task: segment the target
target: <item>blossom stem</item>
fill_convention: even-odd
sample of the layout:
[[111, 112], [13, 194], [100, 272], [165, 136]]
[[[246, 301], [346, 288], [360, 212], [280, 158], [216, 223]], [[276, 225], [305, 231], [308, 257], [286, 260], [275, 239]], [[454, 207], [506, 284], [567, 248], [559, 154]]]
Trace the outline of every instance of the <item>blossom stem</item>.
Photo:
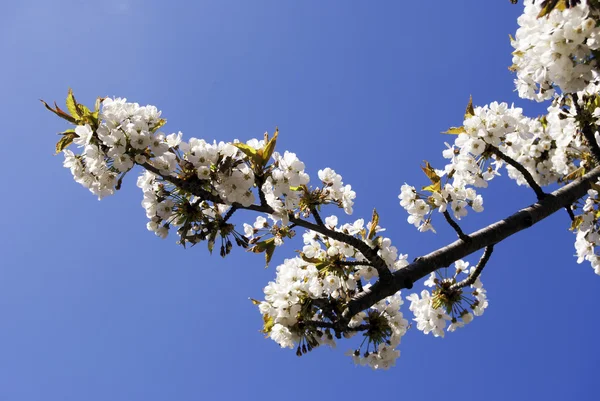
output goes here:
[[547, 195], [537, 183], [531, 174], [524, 166], [513, 159], [509, 156], [501, 152], [499, 149], [492, 145], [488, 144], [487, 146], [491, 151], [494, 155], [514, 168], [522, 174], [529, 185], [533, 189], [536, 194], [538, 200], [541, 200]]
[[310, 209], [311, 213], [312, 213], [315, 220], [318, 225], [325, 227], [325, 225], [320, 215], [314, 206], [313, 205]]
[[[289, 221], [294, 224], [311, 230], [333, 239], [351, 246], [358, 250], [372, 265], [377, 271], [381, 282], [387, 283], [392, 281], [392, 274], [384, 260], [377, 254], [377, 249], [373, 249], [365, 242], [351, 235], [330, 229], [322, 225], [315, 224], [305, 220], [296, 217], [292, 214], [289, 214]], [[229, 204], [218, 196], [203, 188], [203, 181], [195, 179], [189, 180], [184, 180], [180, 178], [161, 174], [159, 169], [147, 163], [141, 165], [141, 166], [177, 187], [190, 193], [204, 200], [210, 201], [217, 204]], [[238, 209], [250, 210], [268, 214], [273, 214], [275, 211], [268, 205], [253, 205], [245, 206], [235, 202], [230, 204]]]
[[454, 284], [449, 287], [449, 290], [452, 291], [460, 289], [473, 284], [477, 279], [486, 265], [490, 258], [493, 251], [494, 246], [493, 244], [486, 247], [483, 254], [478, 263], [475, 269], [466, 279]]
[[466, 242], [470, 241], [470, 237], [464, 233], [458, 224], [452, 218], [447, 210], [446, 209], [443, 213], [444, 216], [449, 225], [454, 229], [460, 239]]

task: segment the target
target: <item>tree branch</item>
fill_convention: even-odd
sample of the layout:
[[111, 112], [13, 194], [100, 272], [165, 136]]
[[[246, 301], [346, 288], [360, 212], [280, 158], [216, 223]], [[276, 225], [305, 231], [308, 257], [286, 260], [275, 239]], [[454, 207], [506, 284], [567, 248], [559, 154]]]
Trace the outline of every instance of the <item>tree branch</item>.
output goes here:
[[311, 213], [312, 213], [315, 220], [318, 225], [325, 227], [325, 225], [320, 215], [314, 206], [310, 208]]
[[466, 241], [470, 241], [470, 239], [468, 235], [464, 234], [464, 233], [460, 227], [452, 218], [447, 210], [446, 209], [443, 213], [444, 216], [449, 225], [454, 229], [460, 239], [466, 242]]
[[536, 194], [538, 200], [542, 200], [546, 195], [546, 194], [538, 184], [528, 170], [524, 166], [513, 159], [507, 155], [503, 153], [497, 148], [492, 145], [486, 145], [491, 152], [495, 155], [502, 160], [517, 170], [523, 175], [529, 186], [533, 189]]
[[525, 208], [502, 220], [496, 222], [469, 235], [471, 241], [467, 242], [458, 240], [426, 255], [415, 259], [413, 263], [393, 273], [393, 279], [389, 284], [379, 281], [356, 296], [349, 302], [340, 320], [337, 324], [342, 327], [348, 323], [352, 316], [404, 288], [411, 288], [414, 282], [428, 275], [439, 268], [448, 266], [455, 261], [465, 257], [478, 250], [500, 242], [518, 232], [528, 228], [584, 196], [591, 187], [591, 183], [597, 180], [600, 176], [600, 167], [596, 167], [584, 176], [547, 195], [540, 201]]
[[350, 266], [369, 266], [373, 267], [369, 262], [353, 260], [354, 261], [339, 261], [335, 262], [339, 265]]
[[451, 291], [457, 290], [473, 284], [477, 279], [486, 265], [490, 258], [493, 251], [494, 245], [490, 245], [486, 247], [486, 248], [475, 269], [466, 279], [454, 284], [450, 286], [448, 290]]
[[[353, 236], [337, 231], [332, 230], [326, 227], [296, 217], [292, 214], [289, 214], [289, 221], [294, 224], [314, 231], [337, 241], [345, 243], [357, 249], [371, 264], [377, 270], [380, 281], [387, 283], [392, 280], [392, 274], [384, 260], [377, 253], [377, 249], [373, 249], [365, 242]], [[206, 189], [202, 188], [203, 182], [197, 179], [186, 180], [176, 177], [161, 174], [159, 169], [147, 163], [140, 165], [160, 177], [164, 180], [204, 200], [207, 200], [217, 204], [229, 204], [217, 195], [213, 194]], [[273, 214], [275, 211], [268, 205], [254, 205], [245, 206], [238, 203], [231, 203], [231, 206], [240, 209], [250, 210], [268, 214]]]

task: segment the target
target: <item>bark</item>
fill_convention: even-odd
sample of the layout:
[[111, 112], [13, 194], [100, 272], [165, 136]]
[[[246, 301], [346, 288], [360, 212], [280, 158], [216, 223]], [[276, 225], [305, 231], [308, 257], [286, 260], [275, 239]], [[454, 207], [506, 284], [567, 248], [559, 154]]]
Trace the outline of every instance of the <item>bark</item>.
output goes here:
[[471, 240], [466, 242], [458, 240], [421, 257], [416, 258], [411, 264], [400, 270], [393, 273], [391, 282], [377, 282], [371, 287], [367, 288], [348, 303], [347, 307], [338, 323], [339, 328], [345, 327], [352, 316], [402, 289], [412, 288], [413, 283], [440, 268], [447, 267], [454, 262], [488, 246], [496, 244], [516, 233], [528, 228], [565, 207], [570, 205], [580, 198], [586, 195], [587, 190], [591, 188], [591, 183], [596, 181], [600, 176], [600, 167], [596, 167], [584, 176], [553, 192], [545, 195], [543, 199], [499, 221], [468, 235]]

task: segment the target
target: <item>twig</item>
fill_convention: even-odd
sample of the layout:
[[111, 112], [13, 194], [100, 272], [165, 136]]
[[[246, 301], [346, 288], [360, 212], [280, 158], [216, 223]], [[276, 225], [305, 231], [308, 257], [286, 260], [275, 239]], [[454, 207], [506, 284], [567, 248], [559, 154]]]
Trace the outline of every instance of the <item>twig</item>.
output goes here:
[[223, 218], [223, 222], [227, 222], [233, 215], [238, 208], [235, 205], [231, 207]]
[[454, 284], [449, 287], [449, 290], [452, 291], [460, 289], [473, 284], [477, 279], [486, 265], [490, 258], [493, 251], [494, 245], [490, 245], [485, 248], [484, 252], [477, 265], [475, 269], [466, 279]]
[[350, 266], [369, 266], [373, 267], [373, 265], [371, 263], [363, 261], [358, 261], [354, 260], [352, 261], [339, 261], [335, 262], [339, 265]]
[[572, 209], [571, 208], [570, 204], [569, 206], [565, 206], [565, 209], [569, 215], [569, 216], [572, 222], [573, 221], [575, 220], [575, 216]]
[[444, 216], [449, 225], [454, 229], [460, 239], [466, 242], [470, 240], [469, 236], [465, 234], [464, 233], [460, 227], [452, 218], [447, 210], [446, 209], [443, 213]]
[[[330, 229], [326, 227], [296, 217], [291, 213], [288, 220], [293, 224], [306, 228], [343, 243], [350, 245], [359, 251], [372, 265], [377, 270], [380, 281], [387, 283], [392, 280], [392, 274], [384, 260], [377, 254], [377, 250], [372, 248], [361, 240], [351, 235]], [[161, 174], [159, 169], [147, 163], [140, 165], [160, 177], [164, 180], [204, 200], [210, 201], [217, 204], [229, 204], [218, 196], [203, 188], [204, 182], [197, 179], [185, 180], [168, 175]], [[230, 204], [238, 209], [250, 210], [270, 214], [276, 213], [269, 205], [254, 205], [245, 206], [235, 202]]]
[[500, 159], [510, 165], [517, 170], [523, 175], [529, 186], [533, 189], [536, 194], [538, 200], [541, 200], [547, 195], [537, 183], [531, 174], [524, 166], [513, 159], [507, 155], [501, 152], [499, 149], [492, 145], [488, 144], [487, 146], [490, 151]]
[[325, 227], [325, 225], [320, 215], [314, 206], [313, 205], [310, 209], [311, 213], [312, 213], [315, 220], [318, 225]]

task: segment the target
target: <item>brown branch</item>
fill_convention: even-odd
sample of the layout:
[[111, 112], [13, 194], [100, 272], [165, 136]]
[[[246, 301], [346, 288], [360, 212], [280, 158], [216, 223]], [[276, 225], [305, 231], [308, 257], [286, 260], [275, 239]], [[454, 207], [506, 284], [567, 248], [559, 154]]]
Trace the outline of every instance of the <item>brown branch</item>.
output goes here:
[[312, 213], [315, 220], [318, 225], [325, 227], [325, 225], [320, 215], [314, 206], [310, 208], [311, 213]]
[[474, 270], [466, 279], [454, 284], [450, 286], [448, 290], [452, 291], [460, 289], [473, 284], [477, 279], [486, 265], [490, 258], [493, 251], [494, 246], [493, 244], [486, 247], [483, 254]]
[[454, 229], [460, 239], [466, 242], [466, 241], [470, 241], [470, 239], [468, 235], [464, 234], [464, 233], [460, 227], [452, 218], [447, 210], [446, 209], [443, 213], [444, 216], [449, 225]]
[[[377, 270], [380, 281], [387, 283], [391, 281], [392, 275], [386, 263], [377, 253], [377, 249], [373, 249], [365, 242], [351, 235], [330, 229], [326, 227], [296, 217], [292, 214], [289, 214], [289, 221], [294, 224], [311, 230], [340, 242], [346, 243], [359, 251], [371, 264]], [[204, 182], [198, 179], [184, 180], [180, 178], [161, 174], [159, 169], [147, 163], [140, 165], [160, 177], [164, 180], [204, 200], [219, 204], [229, 204], [216, 195], [202, 187]], [[275, 212], [269, 205], [256, 205], [244, 206], [238, 203], [232, 203], [231, 206], [240, 209], [250, 210], [268, 214], [272, 214]]]
[[572, 222], [573, 221], [575, 220], [575, 216], [573, 211], [571, 207], [571, 205], [567, 205], [569, 206], [565, 206], [565, 210], [566, 210]]
[[510, 165], [517, 170], [523, 175], [529, 186], [533, 189], [536, 194], [538, 200], [542, 200], [546, 195], [546, 194], [535, 180], [531, 174], [524, 166], [513, 159], [507, 155], [501, 152], [499, 149], [492, 145], [488, 144], [487, 148], [491, 150], [492, 153], [505, 162]]
[[591, 187], [591, 183], [597, 180], [600, 176], [600, 167], [596, 167], [584, 176], [549, 194], [540, 201], [525, 208], [502, 220], [496, 222], [469, 235], [471, 241], [467, 242], [458, 240], [415, 260], [413, 263], [393, 273], [393, 279], [389, 284], [379, 281], [356, 296], [349, 302], [340, 319], [337, 323], [340, 327], [344, 327], [354, 315], [388, 296], [395, 294], [399, 290], [412, 287], [412, 283], [428, 275], [439, 268], [448, 266], [455, 261], [465, 257], [478, 250], [500, 242], [514, 234], [528, 228], [584, 196]]
[[371, 263], [365, 261], [361, 261], [354, 260], [350, 261], [339, 261], [335, 262], [339, 265], [348, 266], [369, 266], [373, 267]]

